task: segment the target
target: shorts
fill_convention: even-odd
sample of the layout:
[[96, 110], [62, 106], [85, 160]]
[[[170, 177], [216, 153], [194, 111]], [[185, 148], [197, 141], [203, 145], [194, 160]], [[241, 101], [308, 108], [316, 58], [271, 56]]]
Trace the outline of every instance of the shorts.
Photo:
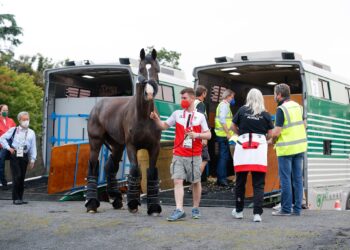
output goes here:
[[207, 146], [203, 146], [202, 149], [202, 153], [201, 158], [202, 156], [202, 161], [210, 161], [210, 158], [208, 150], [208, 146], [206, 145]]
[[171, 178], [174, 179], [182, 179], [192, 183], [196, 183], [201, 181], [201, 175], [200, 166], [202, 161], [201, 156], [193, 156], [193, 168], [191, 163], [192, 161], [192, 155], [191, 157], [187, 157], [179, 156], [174, 155], [170, 167]]

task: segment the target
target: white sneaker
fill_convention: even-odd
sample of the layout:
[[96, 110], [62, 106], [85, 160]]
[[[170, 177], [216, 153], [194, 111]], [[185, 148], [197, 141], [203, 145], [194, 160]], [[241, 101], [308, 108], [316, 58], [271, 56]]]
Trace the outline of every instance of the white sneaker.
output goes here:
[[243, 219], [243, 211], [239, 212], [236, 212], [236, 209], [233, 209], [232, 212], [232, 216], [237, 219]]
[[281, 210], [281, 203], [277, 204], [277, 205], [273, 207], [273, 210], [277, 210], [275, 211]]
[[256, 222], [261, 222], [262, 220], [261, 216], [258, 214], [254, 214], [254, 218], [253, 221]]

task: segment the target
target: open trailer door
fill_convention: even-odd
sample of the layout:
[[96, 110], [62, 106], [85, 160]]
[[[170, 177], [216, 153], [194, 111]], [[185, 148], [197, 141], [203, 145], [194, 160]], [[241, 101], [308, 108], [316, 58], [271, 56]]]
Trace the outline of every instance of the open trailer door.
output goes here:
[[[233, 90], [236, 94], [235, 96], [236, 102], [235, 106], [231, 107], [233, 115], [237, 112], [239, 108], [245, 104], [246, 95], [251, 88], [257, 88], [263, 93], [266, 110], [271, 114], [274, 121], [277, 106], [274, 100], [274, 85], [278, 83], [287, 82], [291, 88], [291, 99], [304, 106], [305, 102], [303, 99], [304, 84], [301, 74], [302, 69], [300, 61], [294, 59], [294, 53], [284, 52], [270, 52], [253, 54], [236, 54], [234, 59], [226, 58], [216, 58], [216, 64], [194, 68], [195, 85], [203, 85], [209, 90], [209, 95], [205, 102], [207, 109], [209, 120], [209, 127], [215, 128], [215, 119], [216, 109], [221, 99], [222, 93], [227, 89]], [[265, 195], [273, 194], [279, 192], [280, 188], [278, 174], [278, 166], [277, 157], [273, 145], [269, 145], [268, 150], [268, 170], [266, 174], [265, 185]], [[215, 140], [215, 135], [209, 142], [209, 152], [212, 160], [210, 166], [215, 170], [210, 171], [215, 173], [218, 152]], [[246, 186], [246, 197], [252, 197], [253, 193], [251, 176], [249, 175]], [[228, 167], [232, 171], [233, 166], [232, 161]]]
[[87, 171], [90, 149], [88, 144], [68, 144], [61, 146], [53, 147], [51, 154], [51, 163], [49, 172], [48, 185], [48, 193], [51, 194], [55, 193], [62, 192], [86, 185], [86, 181]]

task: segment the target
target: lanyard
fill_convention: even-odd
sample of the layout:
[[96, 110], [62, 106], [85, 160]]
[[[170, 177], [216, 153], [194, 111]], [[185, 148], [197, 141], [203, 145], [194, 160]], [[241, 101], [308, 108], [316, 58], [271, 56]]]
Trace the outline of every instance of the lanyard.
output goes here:
[[[186, 128], [191, 127], [192, 127], [192, 123], [194, 115], [194, 110], [193, 112], [188, 115], [191, 115], [189, 122], [187, 122], [186, 127]], [[184, 109], [183, 116], [184, 120], [186, 118], [185, 113], [186, 115], [186, 111]]]

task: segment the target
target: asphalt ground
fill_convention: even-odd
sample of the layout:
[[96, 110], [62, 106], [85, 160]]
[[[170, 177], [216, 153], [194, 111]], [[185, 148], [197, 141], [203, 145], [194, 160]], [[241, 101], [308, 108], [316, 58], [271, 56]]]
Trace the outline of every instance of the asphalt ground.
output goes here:
[[87, 214], [83, 202], [30, 201], [27, 205], [13, 205], [11, 200], [0, 200], [0, 249], [133, 249], [350, 249], [350, 211], [329, 211], [303, 210], [302, 216], [275, 217], [271, 215], [272, 209], [264, 209], [261, 223], [252, 222], [253, 216], [252, 209], [244, 209], [244, 218], [240, 220], [232, 218], [231, 213], [232, 208], [218, 207], [201, 207], [202, 218], [195, 220], [190, 217], [191, 207], [185, 207], [187, 216], [184, 220], [176, 222], [166, 222], [166, 216], [170, 214], [174, 208], [173, 206], [162, 206], [163, 211], [160, 217], [147, 216], [146, 206], [142, 205], [138, 213], [132, 214], [125, 209], [115, 211], [108, 202], [102, 202], [97, 214]]

